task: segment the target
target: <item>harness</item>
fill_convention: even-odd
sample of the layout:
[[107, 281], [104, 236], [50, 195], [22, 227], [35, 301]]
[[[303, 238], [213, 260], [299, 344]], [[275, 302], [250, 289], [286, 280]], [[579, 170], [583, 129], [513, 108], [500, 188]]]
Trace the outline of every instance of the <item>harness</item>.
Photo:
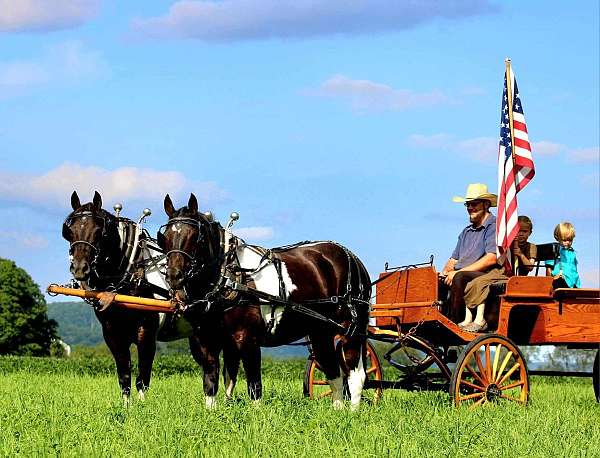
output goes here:
[[[138, 251], [136, 262], [130, 267], [128, 262], [134, 247], [135, 231], [135, 224], [131, 219], [120, 217], [115, 217], [103, 211], [95, 212], [88, 210], [74, 212], [65, 219], [62, 230], [63, 236], [68, 240], [70, 228], [78, 218], [89, 217], [102, 221], [101, 237], [95, 244], [84, 240], [76, 240], [70, 243], [69, 253], [72, 257], [75, 246], [82, 244], [90, 247], [94, 257], [90, 262], [90, 268], [96, 279], [109, 282], [103, 289], [107, 291], [117, 292], [127, 290], [134, 286], [138, 287], [143, 286], [159, 296], [169, 297], [169, 291], [145, 280], [145, 271], [150, 267], [159, 268], [160, 261], [165, 259], [164, 255], [153, 256], [147, 259], [143, 259], [142, 249]], [[110, 254], [102, 258], [102, 249], [106, 244], [106, 240], [109, 235], [110, 226], [115, 226], [119, 237], [119, 263], [113, 267], [118, 275], [105, 275], [99, 272], [101, 260], [106, 264], [111, 259]], [[162, 251], [144, 228], [141, 235], [140, 241], [150, 246], [153, 250], [158, 252]]]
[[[363, 299], [365, 284], [371, 285], [368, 277], [363, 278], [364, 266], [354, 254], [338, 243], [331, 242], [343, 250], [348, 260], [348, 271], [345, 294], [320, 299], [308, 300], [299, 303], [289, 300], [282, 272], [282, 260], [276, 254], [312, 243], [308, 241], [273, 249], [269, 249], [247, 244], [221, 227], [219, 223], [199, 220], [188, 217], [173, 217], [159, 231], [158, 241], [164, 245], [164, 232], [171, 226], [176, 223], [191, 225], [198, 229], [197, 247], [204, 240], [209, 248], [208, 258], [214, 262], [200, 264], [197, 248], [193, 254], [180, 249], [170, 250], [164, 255], [168, 258], [172, 253], [180, 253], [191, 262], [185, 274], [188, 281], [211, 265], [217, 270], [217, 277], [209, 290], [204, 296], [185, 305], [184, 312], [203, 305], [203, 313], [218, 311], [222, 313], [234, 307], [244, 305], [257, 300], [263, 305], [271, 305], [271, 311], [267, 320], [267, 330], [271, 331], [275, 323], [275, 308], [279, 307], [296, 312], [334, 327], [338, 332], [347, 336], [359, 335], [360, 321], [357, 305], [369, 308], [370, 301]], [[269, 266], [273, 266], [278, 277], [279, 295], [270, 294], [248, 285], [248, 280]], [[351, 323], [348, 328], [308, 307], [319, 304], [337, 304], [339, 308], [348, 307]], [[242, 268], [238, 254], [241, 249], [249, 249], [260, 255], [260, 260], [254, 268]], [[219, 236], [219, 251], [216, 256], [210, 238], [206, 236], [208, 230], [202, 228], [208, 224], [217, 224]], [[353, 269], [358, 277], [358, 296], [352, 292]]]

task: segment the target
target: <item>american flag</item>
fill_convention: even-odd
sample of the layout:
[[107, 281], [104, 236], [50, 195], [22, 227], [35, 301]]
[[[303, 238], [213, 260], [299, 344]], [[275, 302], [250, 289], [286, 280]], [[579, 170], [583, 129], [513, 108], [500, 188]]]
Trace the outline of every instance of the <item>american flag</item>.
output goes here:
[[[496, 231], [496, 237], [498, 262], [504, 265], [509, 274], [512, 270], [510, 257], [510, 247], [519, 230], [517, 206], [517, 193], [523, 189], [533, 177], [535, 172], [524, 114], [515, 77], [509, 64], [507, 66], [504, 81], [500, 127], [500, 135], [498, 161], [498, 213]], [[509, 99], [512, 99], [512, 130], [514, 137], [514, 145], [511, 136], [511, 121], [509, 111]], [[510, 98], [507, 83], [510, 83]]]

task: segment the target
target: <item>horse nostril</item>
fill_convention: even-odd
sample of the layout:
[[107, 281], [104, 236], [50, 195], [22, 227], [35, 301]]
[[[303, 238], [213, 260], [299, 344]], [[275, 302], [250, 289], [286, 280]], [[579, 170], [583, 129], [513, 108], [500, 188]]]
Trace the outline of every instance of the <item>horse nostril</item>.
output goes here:
[[184, 278], [183, 273], [181, 270], [177, 269], [168, 269], [165, 277], [170, 286], [174, 288], [180, 287], [182, 283]]

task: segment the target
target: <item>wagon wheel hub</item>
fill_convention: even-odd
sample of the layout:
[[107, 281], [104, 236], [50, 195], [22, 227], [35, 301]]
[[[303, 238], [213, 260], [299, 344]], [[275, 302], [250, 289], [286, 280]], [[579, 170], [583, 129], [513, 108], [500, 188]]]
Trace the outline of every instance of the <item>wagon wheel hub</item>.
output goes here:
[[488, 401], [494, 401], [498, 399], [501, 395], [501, 391], [498, 386], [494, 383], [487, 385], [486, 392], [486, 397]]

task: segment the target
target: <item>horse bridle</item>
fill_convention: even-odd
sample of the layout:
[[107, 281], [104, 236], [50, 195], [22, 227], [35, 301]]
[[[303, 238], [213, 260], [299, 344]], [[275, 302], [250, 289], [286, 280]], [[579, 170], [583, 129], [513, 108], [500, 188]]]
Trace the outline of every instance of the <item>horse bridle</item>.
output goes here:
[[[167, 223], [160, 227], [157, 236], [157, 240], [160, 247], [165, 249], [165, 234], [169, 227], [171, 227], [175, 224], [181, 224], [197, 228], [198, 234], [196, 241], [196, 247], [200, 246], [201, 242], [205, 239], [206, 230], [202, 220], [201, 220], [190, 217], [183, 216], [170, 218]], [[169, 257], [173, 254], [181, 254], [189, 260], [189, 266], [184, 273], [186, 280], [187, 281], [200, 273], [206, 265], [204, 264], [199, 265], [199, 261], [197, 258], [197, 247], [195, 252], [191, 253], [181, 249], [176, 248], [168, 251], [165, 254], [168, 264]], [[209, 259], [213, 259], [212, 252], [212, 246], [209, 240], [207, 240], [210, 252]]]
[[63, 237], [67, 233], [66, 230], [72, 226], [75, 220], [84, 217], [91, 217], [102, 221], [102, 231], [100, 240], [95, 244], [89, 242], [85, 240], [77, 240], [70, 243], [69, 251], [69, 255], [73, 256], [75, 246], [82, 244], [90, 247], [93, 251], [94, 257], [90, 263], [90, 268], [94, 271], [96, 270], [96, 266], [100, 255], [100, 246], [106, 234], [106, 217], [102, 215], [99, 215], [91, 211], [87, 211], [76, 212], [68, 216], [63, 223]]

